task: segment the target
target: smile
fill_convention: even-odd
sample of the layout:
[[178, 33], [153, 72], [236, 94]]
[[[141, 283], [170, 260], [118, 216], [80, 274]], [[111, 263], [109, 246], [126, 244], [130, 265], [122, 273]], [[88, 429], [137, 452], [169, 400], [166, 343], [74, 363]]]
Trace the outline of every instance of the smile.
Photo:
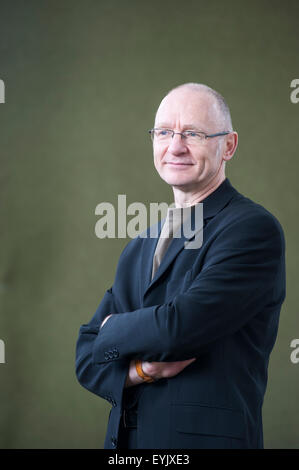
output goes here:
[[189, 166], [191, 166], [194, 164], [190, 163], [181, 163], [167, 162], [166, 164], [171, 166], [180, 168], [181, 166], [181, 168]]

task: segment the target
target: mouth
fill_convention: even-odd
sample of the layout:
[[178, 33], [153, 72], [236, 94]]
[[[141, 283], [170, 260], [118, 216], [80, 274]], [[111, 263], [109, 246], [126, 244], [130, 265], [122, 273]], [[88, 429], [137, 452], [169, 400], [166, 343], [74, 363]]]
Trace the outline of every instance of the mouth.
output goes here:
[[174, 167], [184, 167], [191, 166], [194, 164], [190, 163], [182, 163], [170, 162], [166, 162], [166, 164]]

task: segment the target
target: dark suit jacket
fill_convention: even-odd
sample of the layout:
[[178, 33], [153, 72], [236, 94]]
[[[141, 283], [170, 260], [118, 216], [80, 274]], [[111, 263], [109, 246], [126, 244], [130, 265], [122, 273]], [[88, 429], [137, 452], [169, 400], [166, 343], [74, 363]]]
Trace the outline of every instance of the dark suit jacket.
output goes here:
[[[284, 237], [280, 224], [267, 210], [237, 192], [227, 179], [203, 201], [204, 225], [202, 246], [197, 249], [184, 249], [185, 237], [173, 239], [157, 272], [151, 282], [152, 261], [158, 238], [143, 238], [139, 236], [127, 244], [120, 257], [113, 287], [107, 290], [95, 314], [89, 323], [81, 326], [76, 351], [76, 372], [79, 382], [88, 390], [112, 403], [104, 448], [117, 448], [118, 433], [123, 404], [123, 390], [131, 358], [138, 358], [148, 361], [175, 361], [198, 357], [176, 377], [139, 385], [138, 420], [138, 436], [140, 448], [171, 449], [212, 448], [263, 448], [262, 407], [266, 387], [269, 356], [276, 339], [281, 306], [285, 296], [285, 282]], [[114, 314], [99, 331], [102, 320], [110, 313]]]

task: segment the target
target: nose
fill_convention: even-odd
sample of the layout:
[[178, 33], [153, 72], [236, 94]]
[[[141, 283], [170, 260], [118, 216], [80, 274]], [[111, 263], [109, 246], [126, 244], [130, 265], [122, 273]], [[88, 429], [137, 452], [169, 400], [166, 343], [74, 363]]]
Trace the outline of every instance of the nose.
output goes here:
[[168, 148], [168, 151], [175, 155], [179, 155], [187, 152], [187, 147], [184, 141], [184, 138], [179, 134], [174, 134], [174, 135], [172, 138]]

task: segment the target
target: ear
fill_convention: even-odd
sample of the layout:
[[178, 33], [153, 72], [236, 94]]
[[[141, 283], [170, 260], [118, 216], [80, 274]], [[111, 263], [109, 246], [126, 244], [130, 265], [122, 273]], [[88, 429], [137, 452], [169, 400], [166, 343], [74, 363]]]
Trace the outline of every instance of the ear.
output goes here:
[[226, 136], [226, 140], [224, 146], [223, 159], [226, 161], [230, 160], [233, 156], [236, 150], [238, 143], [238, 136], [237, 132], [232, 132]]

